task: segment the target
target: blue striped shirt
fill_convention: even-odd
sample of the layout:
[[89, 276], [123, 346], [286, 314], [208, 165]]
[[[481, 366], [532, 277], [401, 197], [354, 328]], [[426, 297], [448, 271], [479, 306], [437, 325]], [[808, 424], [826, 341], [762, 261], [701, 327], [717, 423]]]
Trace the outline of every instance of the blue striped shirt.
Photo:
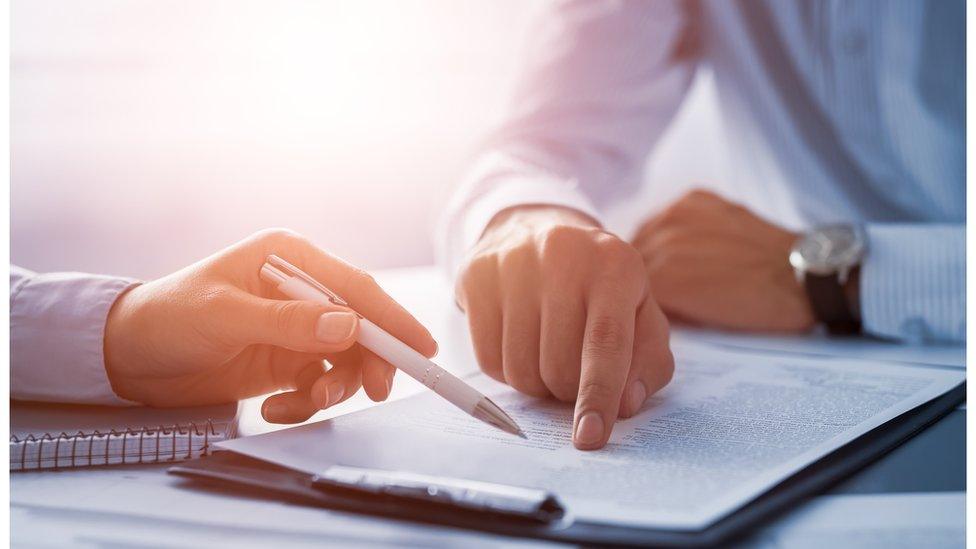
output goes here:
[[778, 208], [792, 211], [804, 227], [840, 222], [864, 224], [870, 251], [861, 269], [861, 309], [866, 331], [880, 336], [908, 340], [965, 340], [965, 4], [963, 0], [832, 0], [797, 2], [774, 0], [634, 1], [589, 0], [554, 3], [535, 32], [509, 118], [486, 147], [451, 204], [445, 217], [446, 259], [453, 265], [501, 209], [520, 204], [549, 204], [577, 208], [597, 218], [609, 206], [637, 191], [644, 160], [674, 115], [699, 67], [712, 69], [733, 158], [750, 177], [736, 181], [743, 193], [765, 196]]

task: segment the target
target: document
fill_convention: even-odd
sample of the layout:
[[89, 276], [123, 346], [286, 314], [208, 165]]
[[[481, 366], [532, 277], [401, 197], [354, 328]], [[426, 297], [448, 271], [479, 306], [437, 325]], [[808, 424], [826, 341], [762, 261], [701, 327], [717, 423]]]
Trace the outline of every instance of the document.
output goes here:
[[826, 357], [781, 356], [697, 347], [676, 348], [676, 378], [634, 417], [617, 422], [608, 446], [596, 452], [577, 451], [571, 444], [572, 405], [528, 397], [479, 374], [468, 379], [514, 417], [529, 437], [525, 441], [482, 424], [429, 393], [314, 424], [219, 443], [220, 447], [310, 473], [322, 472], [332, 465], [415, 472], [545, 489], [555, 493], [576, 520], [676, 530], [699, 530], [722, 518], [817, 459], [879, 425], [942, 394], [964, 381], [965, 371]]
[[822, 331], [799, 335], [760, 335], [687, 327], [672, 327], [672, 342], [709, 344], [737, 348], [796, 354], [839, 356], [852, 358], [950, 366], [964, 369], [966, 365], [966, 344], [939, 343], [913, 344], [877, 339], [866, 335], [855, 337], [841, 337], [831, 336]]
[[940, 493], [845, 495], [819, 497], [761, 530], [736, 547], [755, 549], [819, 549], [824, 547], [870, 549], [913, 549], [922, 547], [948, 549], [966, 547], [966, 495], [964, 491]]

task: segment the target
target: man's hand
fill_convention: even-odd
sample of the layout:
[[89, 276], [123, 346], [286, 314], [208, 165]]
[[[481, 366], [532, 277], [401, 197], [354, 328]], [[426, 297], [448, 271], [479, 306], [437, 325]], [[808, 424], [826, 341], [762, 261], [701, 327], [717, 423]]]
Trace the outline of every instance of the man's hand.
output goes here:
[[637, 412], [647, 397], [670, 382], [674, 362], [669, 349], [667, 320], [649, 293], [640, 255], [632, 246], [600, 228], [589, 218], [572, 210], [548, 207], [523, 207], [502, 212], [493, 221], [462, 268], [456, 288], [457, 301], [466, 312], [477, 358], [483, 371], [490, 376], [530, 395], [576, 402], [573, 442], [580, 449], [598, 449], [607, 442], [616, 417], [628, 417]]
[[[304, 301], [288, 301], [258, 275], [267, 255], [278, 254], [339, 293], [355, 309], [428, 357], [437, 351], [429, 332], [380, 288], [369, 275], [319, 249], [300, 236], [284, 230], [263, 231], [208, 258], [164, 278], [135, 287], [120, 297], [108, 315], [104, 345], [106, 369], [115, 392], [124, 398], [155, 406], [181, 406], [226, 402], [283, 389], [293, 390], [269, 397], [262, 408], [266, 420], [279, 423], [302, 422], [318, 410], [331, 406], [353, 395], [362, 386], [374, 401], [388, 397], [395, 368], [357, 344], [358, 318], [347, 308]], [[323, 358], [333, 366], [325, 373]]]
[[787, 257], [797, 235], [765, 222], [746, 209], [707, 191], [692, 191], [661, 214], [645, 223], [633, 242], [643, 257], [653, 292], [662, 308], [669, 316], [692, 323], [730, 329], [759, 331], [801, 332], [811, 329], [815, 322], [805, 291], [795, 278]]

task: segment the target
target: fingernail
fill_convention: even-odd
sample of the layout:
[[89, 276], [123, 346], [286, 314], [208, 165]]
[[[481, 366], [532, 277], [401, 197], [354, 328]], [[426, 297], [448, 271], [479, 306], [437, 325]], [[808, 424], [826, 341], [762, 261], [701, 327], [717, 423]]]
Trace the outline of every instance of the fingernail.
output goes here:
[[575, 440], [579, 443], [586, 445], [590, 445], [598, 443], [602, 441], [604, 434], [604, 422], [600, 414], [594, 411], [590, 411], [585, 413], [579, 420], [577, 426]]
[[322, 315], [317, 322], [316, 331], [316, 336], [318, 340], [326, 343], [341, 343], [346, 341], [351, 337], [356, 325], [356, 317], [353, 313], [343, 312], [330, 312]]
[[647, 396], [647, 392], [645, 386], [641, 381], [637, 380], [631, 384], [628, 390], [628, 400], [631, 413], [634, 414], [638, 411], [645, 401]]
[[327, 390], [327, 406], [331, 406], [336, 404], [341, 401], [344, 395], [344, 388], [340, 383], [336, 383], [329, 386]]
[[317, 383], [312, 387], [311, 394], [312, 404], [319, 409], [325, 409], [329, 403], [329, 387], [323, 383]]
[[325, 409], [339, 402], [344, 397], [344, 388], [341, 383], [333, 383], [329, 385], [323, 384], [318, 384], [314, 385], [311, 391], [311, 397], [313, 405], [320, 409]]
[[265, 419], [272, 421], [277, 421], [283, 419], [287, 415], [288, 409], [286, 405], [278, 403], [271, 403], [265, 410]]
[[392, 390], [392, 378], [387, 378], [386, 381], [386, 395], [388, 398]]

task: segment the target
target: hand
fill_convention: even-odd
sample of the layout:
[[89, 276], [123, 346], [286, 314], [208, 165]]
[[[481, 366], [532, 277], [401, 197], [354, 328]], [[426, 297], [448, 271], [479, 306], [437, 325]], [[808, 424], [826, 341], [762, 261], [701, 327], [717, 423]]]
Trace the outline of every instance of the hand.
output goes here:
[[[339, 293], [352, 307], [428, 357], [436, 353], [436, 345], [427, 330], [389, 296], [366, 273], [318, 249], [303, 237], [287, 231], [270, 230], [261, 232], [214, 255], [166, 277], [135, 287], [118, 298], [108, 316], [104, 344], [106, 368], [113, 388], [121, 397], [154, 406], [184, 406], [227, 402], [282, 389], [295, 390], [266, 398], [262, 410], [267, 421], [286, 423], [304, 421], [316, 411], [331, 406], [353, 395], [362, 386], [374, 401], [388, 397], [395, 368], [357, 344], [358, 318], [347, 308], [304, 301], [289, 301], [258, 276], [268, 254], [280, 255]], [[333, 366], [325, 373], [323, 358]]]
[[461, 270], [456, 289], [457, 302], [466, 312], [477, 358], [484, 373], [525, 393], [540, 397], [553, 396], [564, 401], [576, 401], [573, 441], [579, 449], [597, 449], [607, 443], [615, 418], [635, 415], [647, 397], [668, 383], [673, 371], [666, 318], [649, 294], [639, 253], [627, 243], [599, 228], [593, 220], [573, 210], [549, 207], [524, 207], [505, 211], [493, 220]]
[[812, 329], [815, 320], [804, 290], [796, 280], [788, 259], [791, 248], [798, 236], [764, 221], [746, 209], [709, 192], [699, 190], [689, 193], [661, 214], [644, 223], [633, 243], [642, 254], [652, 289], [664, 311], [670, 316], [693, 323], [729, 329], [756, 331], [801, 332]]

